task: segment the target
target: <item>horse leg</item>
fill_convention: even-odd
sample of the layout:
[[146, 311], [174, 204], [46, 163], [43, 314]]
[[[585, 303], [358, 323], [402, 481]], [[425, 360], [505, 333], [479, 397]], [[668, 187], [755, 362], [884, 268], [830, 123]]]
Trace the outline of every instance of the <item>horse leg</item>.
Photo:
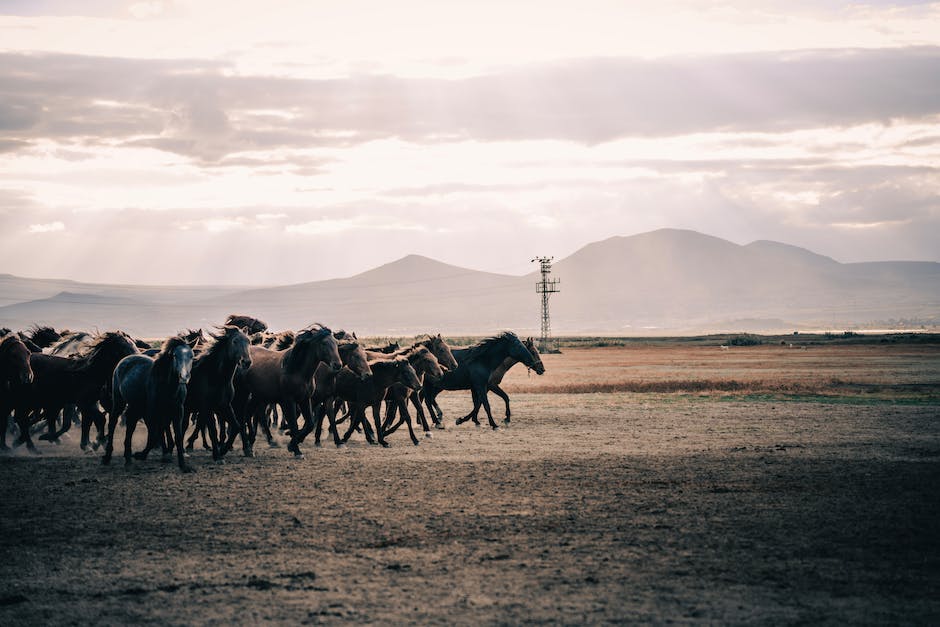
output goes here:
[[361, 420], [360, 414], [362, 413], [359, 406], [350, 404], [349, 413], [349, 426], [346, 432], [342, 438], [342, 442], [346, 443], [349, 439], [351, 435], [357, 428]]
[[426, 390], [422, 392], [423, 399], [436, 429], [444, 429], [443, 420], [443, 413], [436, 401], [437, 393], [429, 394]]
[[488, 399], [486, 386], [483, 386], [479, 392], [481, 402], [487, 416], [490, 427], [494, 430], [498, 430], [499, 427], [493, 418], [490, 405]]
[[266, 411], [260, 415], [259, 420], [260, 423], [268, 444], [272, 448], [279, 448], [279, 444], [274, 439], [269, 425], [271, 421], [270, 414], [272, 412]]
[[382, 447], [388, 448], [390, 445], [385, 439], [380, 414], [381, 400], [372, 404], [373, 419], [375, 426], [377, 441]]
[[[291, 440], [288, 446], [288, 451], [293, 453], [295, 457], [302, 458], [303, 454], [299, 447], [299, 430], [297, 420], [297, 405], [292, 399], [281, 403], [281, 408], [291, 434]], [[306, 407], [302, 406], [301, 409], [308, 412], [305, 418], [309, 417], [309, 403], [305, 403]]]
[[[155, 448], [158, 442], [162, 442], [163, 436], [162, 430], [154, 423], [154, 419], [149, 417], [142, 417], [147, 430], [147, 442], [143, 450], [133, 453], [134, 459], [142, 461], [147, 459], [150, 451]], [[130, 420], [129, 415], [127, 420]], [[136, 419], [135, 424], [136, 427]]]
[[414, 446], [419, 446], [419, 441], [413, 428], [412, 418], [411, 417], [407, 407], [407, 398], [401, 401], [401, 412], [402, 416], [398, 426], [400, 426], [401, 422], [404, 422], [408, 428], [410, 437]]
[[[223, 455], [220, 444], [219, 444], [215, 417], [206, 409], [207, 416], [205, 421], [212, 447], [212, 452], [213, 460], [220, 461]], [[220, 427], [227, 424], [233, 424], [235, 421], [234, 411], [230, 405], [222, 405], [216, 412], [220, 418], [219, 423]]]
[[195, 440], [199, 437], [200, 432], [203, 428], [203, 416], [201, 410], [192, 413], [193, 418], [192, 422], [193, 422], [194, 429], [191, 435], [187, 438], [186, 445], [186, 449], [192, 451], [194, 447]]
[[122, 397], [115, 397], [108, 418], [108, 425], [105, 446], [105, 451], [101, 461], [105, 465], [110, 463], [113, 451], [113, 443], [116, 426], [119, 418], [123, 413], [127, 406]]
[[[92, 403], [83, 403], [80, 409], [81, 413], [81, 433], [80, 448], [84, 451], [86, 451], [90, 442], [90, 431], [92, 424], [100, 425], [104, 421], [104, 416], [98, 409], [96, 401]], [[98, 429], [99, 435], [103, 429], [99, 426]]]
[[131, 451], [133, 434], [138, 421], [141, 417], [140, 414], [141, 412], [132, 408], [131, 411], [128, 411], [126, 417], [124, 447], [125, 466], [131, 465], [133, 456]]
[[455, 424], [459, 425], [470, 420], [472, 420], [476, 426], [479, 426], [479, 422], [477, 416], [480, 408], [482, 404], [475, 389], [471, 387], [471, 393], [473, 405], [473, 410], [465, 416], [457, 420]]
[[505, 404], [505, 413], [504, 424], [508, 426], [510, 423], [511, 416], [509, 396], [498, 384], [492, 383], [488, 385], [488, 389], [498, 396], [502, 398]]
[[394, 421], [399, 408], [399, 404], [396, 399], [388, 399], [386, 402], [386, 416], [383, 425], [383, 429], [388, 433], [392, 433], [395, 429], [389, 430]]
[[9, 425], [10, 412], [5, 408], [0, 408], [0, 450], [7, 451], [9, 448], [6, 441], [7, 432]]
[[424, 413], [422, 405], [417, 392], [414, 392], [409, 395], [409, 399], [415, 408], [417, 418], [423, 430], [425, 437], [430, 438], [431, 434], [430, 428]]
[[179, 468], [184, 473], [191, 473], [196, 470], [186, 462], [184, 451], [184, 441], [185, 437], [184, 424], [184, 411], [182, 406], [175, 407], [175, 414], [172, 420], [173, 434], [175, 442]]

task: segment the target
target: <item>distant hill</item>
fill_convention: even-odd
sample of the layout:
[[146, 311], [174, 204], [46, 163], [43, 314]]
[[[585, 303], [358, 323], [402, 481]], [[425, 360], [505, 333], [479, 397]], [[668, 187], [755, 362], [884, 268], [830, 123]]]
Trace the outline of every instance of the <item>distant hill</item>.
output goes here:
[[[614, 237], [587, 245], [554, 265], [553, 276], [561, 279], [561, 292], [551, 298], [552, 318], [555, 333], [639, 334], [653, 332], [778, 331], [805, 326], [836, 328], [902, 318], [940, 322], [940, 263], [888, 262], [843, 264], [799, 247], [761, 240], [744, 246], [693, 231], [665, 229], [627, 237]], [[538, 330], [539, 299], [534, 290], [539, 273], [517, 276], [482, 272], [446, 264], [418, 255], [409, 256], [351, 277], [284, 286], [253, 288], [119, 286], [0, 276], [0, 325], [21, 328], [35, 322], [78, 328], [121, 328], [142, 336], [163, 336], [184, 328], [217, 324], [233, 311], [261, 316], [273, 329], [298, 328], [315, 321], [369, 335], [405, 335], [434, 330], [452, 334], [483, 334], [507, 327], [532, 334]]]

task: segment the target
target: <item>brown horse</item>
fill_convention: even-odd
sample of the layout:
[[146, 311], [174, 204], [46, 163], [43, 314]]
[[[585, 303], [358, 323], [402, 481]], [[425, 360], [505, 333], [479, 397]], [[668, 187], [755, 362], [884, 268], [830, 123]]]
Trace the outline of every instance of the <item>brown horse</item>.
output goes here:
[[[365, 412], [368, 407], [372, 408], [377, 443], [385, 447], [390, 446], [385, 439], [379, 410], [389, 387], [397, 382], [416, 390], [420, 390], [421, 386], [414, 369], [406, 358], [371, 361], [372, 377], [364, 381], [347, 370], [340, 371], [336, 378], [336, 394], [338, 399], [346, 401], [349, 405], [350, 425], [341, 441], [346, 442], [354, 430], [361, 424], [367, 427]], [[366, 428], [367, 440], [372, 441]], [[412, 432], [413, 442], [417, 444], [417, 440]]]
[[[422, 336], [417, 336], [415, 344], [410, 347], [390, 352], [392, 356], [401, 355], [415, 347], [422, 346], [431, 351], [437, 360], [441, 368], [447, 373], [457, 369], [457, 362], [449, 346], [440, 334], [435, 335], [427, 334]], [[417, 417], [424, 430], [426, 437], [430, 437], [430, 432], [422, 405], [422, 395], [413, 394], [409, 397], [415, 408]], [[436, 427], [443, 428], [436, 416], [433, 406], [428, 402], [428, 408]], [[370, 359], [380, 359], [384, 356], [376, 351], [366, 351]], [[439, 379], [440, 375], [432, 375], [431, 379]]]
[[[423, 413], [417, 391], [400, 383], [396, 383], [389, 388], [386, 398], [387, 410], [386, 417], [383, 427], [387, 434], [394, 433], [404, 422], [408, 427], [410, 436], [414, 444], [418, 444], [413, 428], [411, 417], [408, 408], [409, 398], [413, 401], [417, 410], [418, 418], [426, 437], [430, 437], [430, 429]], [[426, 376], [439, 380], [443, 375], [443, 371], [437, 358], [429, 349], [419, 343], [415, 345], [403, 356], [409, 360], [417, 375], [419, 383], [423, 384]], [[397, 423], [393, 422], [397, 412], [401, 412], [401, 417]]]
[[[313, 424], [305, 425], [300, 438], [302, 442], [310, 432], [315, 429], [315, 446], [320, 446], [324, 414], [328, 417], [331, 431], [333, 435], [335, 445], [340, 448], [344, 443], [340, 440], [336, 423], [336, 409], [335, 405], [336, 391], [336, 380], [339, 374], [332, 372], [322, 364], [314, 374], [315, 388], [314, 395], [311, 400], [311, 404], [315, 411]], [[340, 373], [348, 372], [365, 382], [372, 376], [372, 371], [367, 359], [366, 352], [357, 340], [339, 341], [339, 353], [344, 366]]]
[[[49, 432], [41, 438], [55, 441], [71, 427], [71, 421], [66, 419], [60, 431], [56, 429], [55, 422], [60, 412], [68, 406], [75, 405], [82, 411], [82, 449], [87, 448], [91, 423], [95, 424], [99, 433], [99, 441], [103, 441], [105, 434], [104, 416], [98, 408], [98, 399], [110, 392], [111, 375], [118, 362], [126, 356], [137, 354], [138, 350], [131, 338], [122, 332], [108, 332], [95, 339], [88, 351], [77, 357], [67, 358], [34, 352], [30, 357], [30, 364], [34, 374], [34, 379], [29, 389], [29, 409], [37, 412], [41, 410], [47, 422]], [[21, 433], [18, 443], [25, 442], [29, 448], [33, 446], [28, 431]]]
[[[10, 415], [24, 400], [33, 379], [33, 373], [30, 366], [30, 351], [24, 343], [17, 335], [10, 333], [0, 339], [0, 449], [7, 450], [6, 437]], [[19, 424], [20, 429], [29, 429], [29, 424]], [[24, 417], [26, 413], [20, 409], [19, 414]]]
[[[324, 362], [331, 371], [338, 372], [342, 367], [337, 344], [330, 329], [318, 324], [298, 334], [292, 347], [284, 352], [274, 351], [258, 346], [250, 346], [251, 366], [236, 383], [241, 392], [240, 396], [243, 401], [239, 406], [244, 408], [240, 416], [242, 424], [247, 425], [249, 418], [264, 419], [264, 409], [271, 404], [279, 405], [290, 430], [291, 438], [288, 450], [298, 457], [302, 457], [297, 417], [298, 406], [305, 420], [305, 425], [313, 424], [311, 401], [314, 391], [313, 375], [320, 364]], [[243, 428], [243, 447], [246, 455], [253, 455], [250, 437]], [[223, 451], [230, 448], [234, 439], [233, 434]]]

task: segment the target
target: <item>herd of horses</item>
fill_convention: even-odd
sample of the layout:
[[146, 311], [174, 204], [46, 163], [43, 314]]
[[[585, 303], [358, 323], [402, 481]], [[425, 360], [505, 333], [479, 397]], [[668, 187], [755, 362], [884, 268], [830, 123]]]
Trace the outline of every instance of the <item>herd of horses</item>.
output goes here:
[[[493, 430], [499, 428], [492, 415], [487, 393], [491, 391], [505, 400], [505, 424], [511, 423], [509, 397], [499, 385], [507, 371], [518, 362], [541, 375], [545, 370], [534, 341], [506, 331], [465, 348], [451, 348], [440, 334], [417, 336], [411, 345], [365, 346], [354, 334], [314, 324], [297, 332], [269, 333], [265, 323], [251, 316], [231, 315], [214, 332], [190, 331], [165, 339], [157, 349], [118, 330], [104, 333], [62, 332], [40, 325], [19, 333], [0, 328], [0, 449], [7, 449], [7, 433], [13, 434], [13, 446], [25, 445], [29, 451], [39, 453], [31, 436], [45, 429], [38, 439], [56, 442], [75, 423], [81, 424], [81, 448], [86, 451], [104, 446], [103, 464], [111, 463], [117, 426], [123, 416], [125, 464], [145, 458], [158, 445], [166, 457], [175, 450], [180, 470], [192, 472], [186, 453], [200, 436], [215, 460], [221, 460], [240, 440], [244, 455], [252, 457], [259, 427], [270, 446], [278, 446], [271, 429], [279, 426], [289, 438], [288, 450], [299, 458], [303, 441], [313, 432], [316, 447], [320, 445], [325, 418], [336, 447], [342, 446], [359, 431], [369, 443], [388, 447], [387, 437], [405, 425], [414, 446], [419, 444], [411, 415], [412, 408], [425, 435], [430, 438], [431, 426], [442, 429], [444, 416], [436, 398], [444, 390], [470, 390], [473, 406], [456, 424], [471, 421], [479, 426], [478, 414], [482, 407]], [[132, 452], [132, 437], [141, 420], [147, 428], [147, 444], [142, 451]], [[97, 439], [91, 442], [91, 427], [96, 429]]]

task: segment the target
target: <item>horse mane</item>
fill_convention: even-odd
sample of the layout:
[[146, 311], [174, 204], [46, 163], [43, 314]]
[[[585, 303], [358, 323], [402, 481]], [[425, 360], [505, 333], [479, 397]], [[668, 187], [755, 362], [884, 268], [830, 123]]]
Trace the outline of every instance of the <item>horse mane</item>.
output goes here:
[[293, 345], [286, 352], [282, 360], [282, 368], [286, 374], [292, 374], [300, 370], [303, 365], [310, 347], [314, 342], [333, 334], [330, 329], [318, 323], [314, 323], [300, 332], [296, 337]]
[[77, 357], [70, 359], [72, 371], [82, 371], [87, 370], [95, 366], [99, 360], [110, 354], [117, 346], [121, 345], [133, 347], [135, 353], [137, 350], [132, 340], [128, 335], [121, 331], [112, 331], [101, 334], [97, 337], [85, 353]]
[[225, 346], [235, 338], [237, 333], [242, 332], [239, 328], [232, 326], [222, 326], [219, 334], [209, 333], [210, 341], [201, 354], [199, 360], [210, 360]]
[[268, 325], [260, 319], [251, 316], [240, 314], [230, 314], [223, 325], [228, 326], [234, 326], [238, 327], [247, 333], [252, 333], [265, 331], [268, 329]]
[[50, 326], [42, 326], [35, 324], [30, 327], [27, 333], [27, 337], [38, 346], [43, 348], [51, 345], [61, 338], [61, 334], [57, 332]]
[[511, 331], [503, 331], [497, 335], [489, 337], [467, 348], [464, 357], [465, 362], [469, 362], [484, 356], [493, 350], [500, 344], [505, 341], [510, 340], [520, 341], [517, 335]]

